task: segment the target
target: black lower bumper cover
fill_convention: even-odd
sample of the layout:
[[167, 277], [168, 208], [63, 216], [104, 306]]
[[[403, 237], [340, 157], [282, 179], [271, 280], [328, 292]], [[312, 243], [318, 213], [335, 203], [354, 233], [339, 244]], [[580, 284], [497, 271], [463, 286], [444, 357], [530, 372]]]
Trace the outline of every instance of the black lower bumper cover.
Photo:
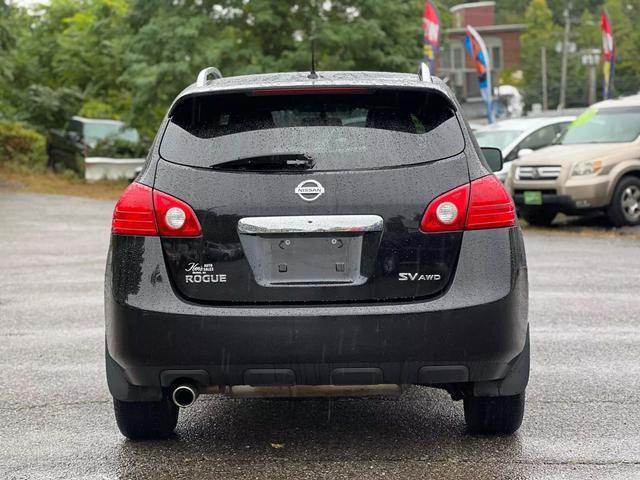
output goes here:
[[254, 385], [338, 385], [409, 384], [441, 386], [472, 384], [474, 394], [485, 396], [511, 395], [523, 392], [529, 378], [529, 343], [526, 319], [519, 319], [523, 286], [517, 280], [509, 295], [499, 301], [462, 309], [386, 315], [371, 315], [264, 317], [212, 317], [166, 314], [142, 311], [113, 302], [110, 307], [115, 321], [111, 324], [107, 358], [107, 375], [110, 391], [115, 398], [126, 401], [160, 400], [163, 389], [180, 380], [187, 379], [202, 386]]

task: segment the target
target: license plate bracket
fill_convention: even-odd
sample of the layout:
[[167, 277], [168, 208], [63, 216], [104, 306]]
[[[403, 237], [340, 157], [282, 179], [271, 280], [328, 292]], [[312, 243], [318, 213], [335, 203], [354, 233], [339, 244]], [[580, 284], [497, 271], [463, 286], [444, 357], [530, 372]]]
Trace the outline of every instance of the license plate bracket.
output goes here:
[[253, 262], [255, 279], [261, 286], [347, 285], [357, 285], [367, 281], [360, 273], [363, 239], [362, 234], [293, 234], [289, 235], [258, 235], [249, 240], [260, 262]]

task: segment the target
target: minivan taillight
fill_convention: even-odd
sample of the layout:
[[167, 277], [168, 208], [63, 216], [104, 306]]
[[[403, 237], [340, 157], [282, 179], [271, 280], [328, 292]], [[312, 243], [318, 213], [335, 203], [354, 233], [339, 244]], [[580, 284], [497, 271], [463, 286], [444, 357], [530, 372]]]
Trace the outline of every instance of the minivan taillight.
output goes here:
[[189, 237], [201, 235], [201, 229], [198, 219], [190, 206], [181, 200], [142, 184], [133, 181], [125, 190], [116, 204], [112, 220], [112, 233], [116, 234], [148, 236], [182, 236]]
[[444, 193], [432, 201], [428, 206], [423, 216], [420, 227], [422, 232], [438, 232], [462, 230], [473, 230], [509, 227], [516, 224], [516, 216], [515, 209], [512, 199], [499, 180], [493, 174], [480, 178]]

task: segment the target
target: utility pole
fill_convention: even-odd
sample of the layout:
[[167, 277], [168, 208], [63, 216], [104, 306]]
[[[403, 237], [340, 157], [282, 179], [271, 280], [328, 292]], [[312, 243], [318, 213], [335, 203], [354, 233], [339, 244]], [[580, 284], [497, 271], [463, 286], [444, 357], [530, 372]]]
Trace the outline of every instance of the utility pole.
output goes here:
[[597, 49], [592, 49], [584, 52], [582, 56], [582, 64], [588, 67], [588, 104], [591, 105], [596, 102], [596, 68], [600, 61], [600, 51]]
[[541, 49], [541, 64], [542, 86], [542, 108], [545, 112], [548, 108], [548, 96], [547, 73], [547, 68], [546, 47], [542, 46]]
[[562, 48], [561, 80], [560, 93], [560, 98], [558, 106], [558, 110], [565, 108], [566, 102], [567, 72], [567, 68], [569, 44], [571, 29], [570, 11], [572, 6], [571, 2], [569, 2], [563, 13], [565, 24]]
[[596, 103], [596, 65], [589, 65], [589, 100], [588, 98], [589, 105]]

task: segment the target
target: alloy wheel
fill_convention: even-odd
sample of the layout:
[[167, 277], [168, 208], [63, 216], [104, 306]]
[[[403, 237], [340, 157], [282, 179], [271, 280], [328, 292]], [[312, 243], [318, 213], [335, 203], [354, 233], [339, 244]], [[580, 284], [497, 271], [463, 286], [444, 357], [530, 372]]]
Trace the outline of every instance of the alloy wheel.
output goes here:
[[621, 204], [625, 217], [631, 222], [637, 222], [640, 218], [640, 188], [635, 185], [630, 185], [622, 192], [621, 199]]

